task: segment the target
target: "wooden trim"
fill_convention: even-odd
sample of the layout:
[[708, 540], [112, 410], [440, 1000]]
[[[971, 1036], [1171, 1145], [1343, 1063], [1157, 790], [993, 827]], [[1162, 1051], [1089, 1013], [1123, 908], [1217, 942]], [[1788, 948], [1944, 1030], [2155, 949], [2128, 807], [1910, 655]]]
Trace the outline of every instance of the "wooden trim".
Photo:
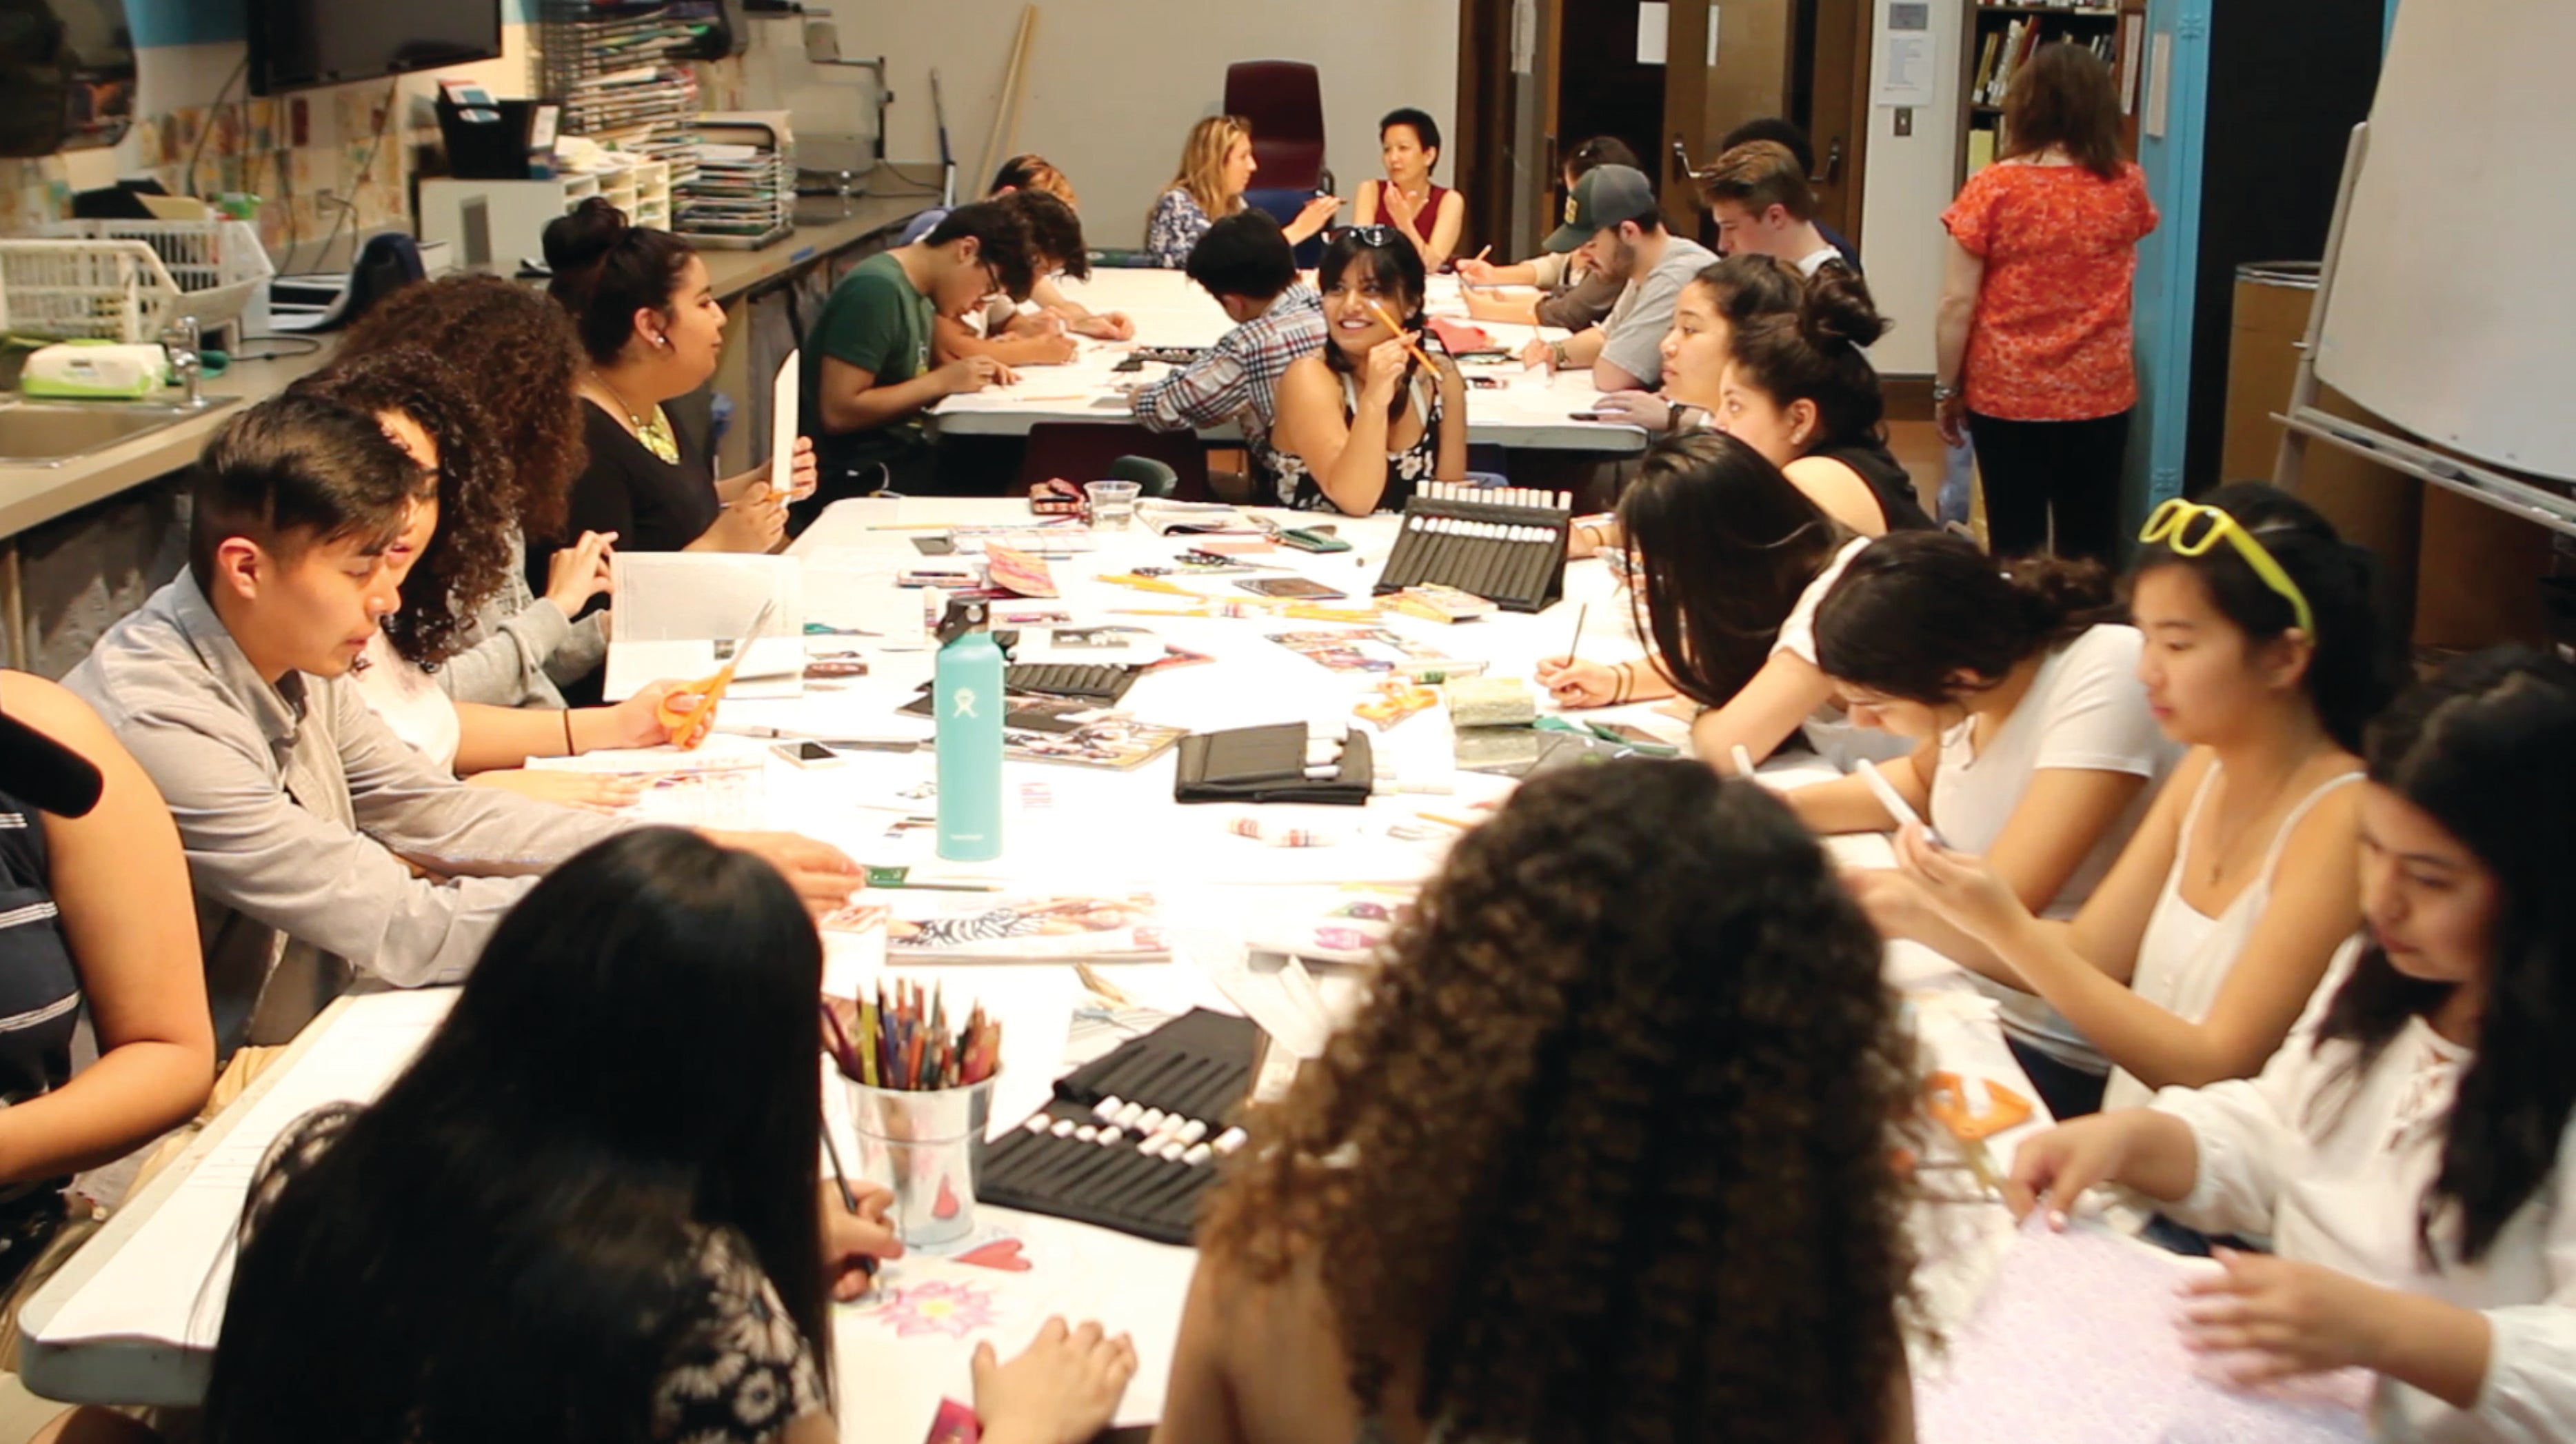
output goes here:
[[1888, 374], [1880, 377], [1886, 419], [1897, 421], [1929, 421], [1934, 419], [1934, 406], [1932, 398], [1933, 377], [1929, 374]]

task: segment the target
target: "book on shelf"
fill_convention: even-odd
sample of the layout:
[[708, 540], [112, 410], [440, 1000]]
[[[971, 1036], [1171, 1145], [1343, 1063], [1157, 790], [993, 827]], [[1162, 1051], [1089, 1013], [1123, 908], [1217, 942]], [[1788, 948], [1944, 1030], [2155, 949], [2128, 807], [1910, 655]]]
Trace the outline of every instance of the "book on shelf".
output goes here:
[[1971, 102], [1980, 102], [1992, 87], [2002, 44], [2001, 32], [1990, 30], [1983, 35], [1979, 61], [1974, 83], [1970, 89]]
[[1995, 128], [1973, 127], [1966, 134], [1966, 157], [1967, 173], [1972, 176], [1995, 162], [1999, 135]]

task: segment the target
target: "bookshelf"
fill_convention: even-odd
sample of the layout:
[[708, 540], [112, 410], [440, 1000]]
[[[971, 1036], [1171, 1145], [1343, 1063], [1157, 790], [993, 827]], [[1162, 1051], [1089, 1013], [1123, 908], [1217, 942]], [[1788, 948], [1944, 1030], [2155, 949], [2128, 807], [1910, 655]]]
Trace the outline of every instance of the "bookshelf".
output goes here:
[[1961, 50], [1961, 103], [1963, 110], [1957, 164], [1960, 183], [1995, 159], [2005, 142], [2001, 102], [2013, 71], [2042, 43], [2066, 41], [2089, 46], [2110, 65], [2120, 99], [2125, 143], [2132, 157], [2136, 156], [2143, 99], [2146, 23], [2145, 0], [2076, 4], [1970, 2], [1965, 7], [1966, 34]]

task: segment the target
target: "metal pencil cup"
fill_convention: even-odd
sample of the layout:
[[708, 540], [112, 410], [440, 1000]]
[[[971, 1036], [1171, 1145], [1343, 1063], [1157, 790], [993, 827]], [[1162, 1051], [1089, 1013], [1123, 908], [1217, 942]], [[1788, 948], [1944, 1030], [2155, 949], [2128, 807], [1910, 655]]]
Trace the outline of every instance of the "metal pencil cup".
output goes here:
[[858, 1172], [866, 1179], [890, 1187], [894, 1199], [890, 1214], [900, 1238], [909, 1247], [930, 1247], [962, 1240], [972, 1232], [994, 1080], [990, 1078], [950, 1090], [894, 1091], [847, 1080], [853, 1122], [861, 1156]]

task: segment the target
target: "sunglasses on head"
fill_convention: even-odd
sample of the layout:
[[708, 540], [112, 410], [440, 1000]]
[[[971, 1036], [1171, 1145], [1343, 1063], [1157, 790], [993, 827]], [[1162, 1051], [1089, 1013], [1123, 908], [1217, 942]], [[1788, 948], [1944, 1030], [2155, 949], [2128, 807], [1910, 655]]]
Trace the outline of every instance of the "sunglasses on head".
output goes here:
[[2291, 605], [2297, 627], [2313, 642], [2317, 635], [2311, 606], [2298, 586], [2257, 538], [2225, 510], [2173, 497], [2157, 506], [2138, 536], [2143, 543], [2164, 545], [2176, 555], [2192, 559], [2204, 555], [2223, 538], [2231, 544], [2257, 577]]
[[1403, 236], [1393, 227], [1381, 224], [1351, 225], [1339, 227], [1330, 232], [1329, 238], [1337, 240], [1344, 236], [1354, 237], [1362, 244], [1374, 247], [1390, 247], [1403, 243]]

